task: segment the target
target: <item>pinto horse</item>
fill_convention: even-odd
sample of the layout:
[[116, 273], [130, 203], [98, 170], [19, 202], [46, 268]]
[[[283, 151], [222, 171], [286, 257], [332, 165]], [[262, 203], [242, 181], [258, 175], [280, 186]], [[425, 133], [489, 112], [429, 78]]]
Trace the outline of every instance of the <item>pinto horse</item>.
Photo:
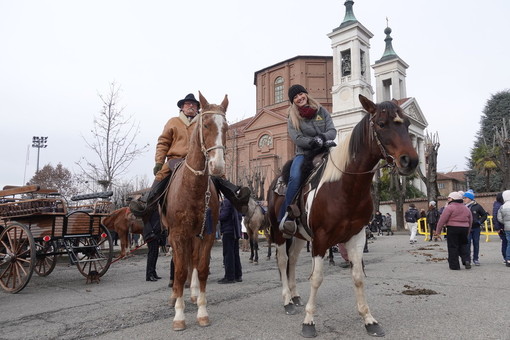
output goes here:
[[262, 206], [251, 197], [250, 196], [248, 203], [248, 208], [243, 221], [246, 228], [249, 239], [250, 245], [251, 254], [249, 260], [250, 263], [258, 264], [258, 260], [259, 258], [258, 254], [259, 246], [258, 240], [259, 234], [259, 230], [264, 231], [268, 245], [268, 252], [267, 259], [270, 259], [271, 253], [271, 244], [269, 234], [267, 231], [267, 227], [269, 226], [269, 222], [267, 216], [262, 207]]
[[208, 175], [221, 176], [225, 174], [225, 160], [224, 156], [227, 131], [228, 127], [225, 115], [228, 104], [227, 94], [220, 105], [210, 104], [199, 91], [199, 99], [202, 112], [195, 118], [196, 124], [191, 136], [188, 153], [183, 165], [175, 170], [165, 196], [161, 217], [163, 224], [169, 231], [169, 238], [173, 251], [173, 257], [175, 268], [175, 273], [171, 300], [175, 300], [175, 315], [173, 321], [173, 331], [185, 330], [186, 326], [184, 311], [185, 307], [183, 296], [183, 289], [188, 273], [189, 258], [192, 272], [191, 285], [191, 293], [193, 303], [199, 289], [197, 301], [198, 308], [197, 317], [199, 326], [208, 326], [210, 322], [206, 307], [206, 285], [209, 272], [210, 254], [215, 238], [215, 231], [219, 215], [219, 200], [217, 192]]
[[129, 233], [136, 234], [142, 234], [143, 230], [143, 223], [141, 219], [138, 219], [133, 215], [128, 207], [124, 207], [114, 211], [109, 215], [102, 220], [103, 225], [108, 229], [117, 232], [120, 240], [121, 246], [120, 258], [122, 258], [129, 254], [131, 247], [129, 240]]
[[284, 196], [276, 194], [273, 189], [277, 180], [273, 181], [268, 193], [268, 206], [273, 240], [277, 245], [277, 260], [283, 288], [282, 292], [286, 314], [296, 313], [294, 305], [302, 303], [296, 288], [295, 267], [300, 252], [307, 238], [312, 244], [312, 267], [310, 296], [305, 308], [306, 313], [302, 327], [302, 336], [313, 337], [317, 335], [314, 319], [317, 292], [323, 280], [323, 270], [324, 258], [329, 248], [338, 243], [344, 243], [351, 263], [351, 271], [358, 310], [364, 322], [367, 332], [374, 336], [384, 336], [384, 330], [372, 315], [365, 298], [362, 259], [365, 240], [365, 227], [369, 222], [373, 207], [370, 189], [374, 173], [380, 169], [379, 163], [381, 159], [400, 174], [405, 176], [413, 173], [419, 162], [418, 156], [413, 146], [408, 132], [409, 120], [395, 101], [388, 101], [376, 104], [360, 94], [359, 99], [363, 107], [369, 114], [362, 119], [338, 146], [330, 149], [326, 166], [317, 187], [305, 193], [304, 198], [307, 223], [311, 231], [310, 237], [298, 222], [298, 234], [287, 242], [279, 230], [277, 218]]

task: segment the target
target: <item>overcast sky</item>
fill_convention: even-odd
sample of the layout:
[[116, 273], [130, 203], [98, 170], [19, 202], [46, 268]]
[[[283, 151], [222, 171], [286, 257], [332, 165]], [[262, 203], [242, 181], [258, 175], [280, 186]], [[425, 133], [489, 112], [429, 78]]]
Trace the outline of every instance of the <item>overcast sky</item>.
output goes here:
[[[146, 177], [151, 183], [155, 142], [167, 120], [178, 113], [176, 102], [188, 93], [201, 91], [210, 102], [219, 103], [225, 94], [229, 95], [230, 105], [227, 114], [230, 123], [253, 116], [255, 112], [254, 72], [297, 55], [332, 55], [331, 42], [327, 35], [342, 22], [345, 13], [344, 0], [320, 0], [313, 2], [301, 0], [257, 1], [222, 0], [175, 1], [171, 0], [90, 0], [84, 1], [0, 0], [0, 104], [1, 126], [0, 185], [21, 185], [33, 176], [37, 165], [37, 149], [31, 147], [32, 136], [48, 136], [47, 149], [40, 149], [40, 165], [61, 163], [72, 171], [79, 172], [75, 163], [82, 156], [93, 159], [82, 138], [90, 139], [94, 116], [102, 109], [98, 93], [106, 94], [110, 83], [114, 81], [121, 86], [121, 106], [140, 124], [139, 145], [150, 143], [150, 150], [136, 161], [125, 178]], [[482, 110], [492, 94], [510, 88], [509, 46], [510, 22], [510, 1], [449, 0], [440, 2], [427, 0], [357, 0], [354, 4], [355, 17], [372, 33], [370, 56], [371, 65], [383, 55], [387, 16], [392, 30], [394, 51], [410, 66], [407, 72], [407, 95], [416, 98], [429, 124], [428, 132], [439, 132], [441, 144], [439, 151], [438, 171], [466, 170], [466, 160], [478, 130]]]

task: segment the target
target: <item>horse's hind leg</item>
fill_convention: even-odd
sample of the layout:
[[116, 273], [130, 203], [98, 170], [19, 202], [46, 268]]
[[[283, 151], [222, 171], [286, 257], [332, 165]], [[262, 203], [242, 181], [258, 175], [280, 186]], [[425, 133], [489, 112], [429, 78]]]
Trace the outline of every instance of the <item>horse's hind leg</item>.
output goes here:
[[297, 289], [296, 278], [296, 268], [300, 253], [303, 248], [306, 241], [298, 238], [294, 238], [294, 241], [289, 252], [289, 266], [288, 270], [289, 282], [289, 287], [292, 300], [295, 306], [303, 306], [303, 303]]
[[194, 304], [196, 304], [199, 290], [199, 283], [198, 276], [198, 272], [196, 268], [195, 267], [192, 271], [191, 282], [190, 286], [191, 296], [191, 302]]
[[250, 249], [250, 254], [249, 263], [253, 263], [254, 255], [254, 242], [252, 237], [250, 235], [249, 239]]
[[351, 263], [351, 272], [354, 285], [354, 289], [356, 298], [358, 311], [363, 319], [367, 332], [373, 336], [384, 336], [385, 334], [383, 329], [372, 315], [366, 301], [364, 287], [364, 273], [362, 259], [363, 251], [366, 237], [365, 230], [361, 230], [357, 235], [355, 235], [345, 244], [349, 259]]

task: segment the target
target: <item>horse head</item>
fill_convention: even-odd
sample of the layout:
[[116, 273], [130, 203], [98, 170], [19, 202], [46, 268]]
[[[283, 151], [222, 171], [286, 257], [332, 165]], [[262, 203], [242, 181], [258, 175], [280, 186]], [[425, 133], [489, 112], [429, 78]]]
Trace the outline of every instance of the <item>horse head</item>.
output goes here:
[[199, 99], [202, 110], [199, 116], [197, 129], [199, 129], [199, 134], [201, 149], [205, 156], [207, 161], [206, 167], [207, 166], [211, 175], [217, 176], [221, 176], [225, 174], [225, 154], [226, 136], [228, 129], [228, 127], [225, 116], [228, 105], [228, 99], [226, 94], [220, 105], [210, 104], [199, 90]]
[[387, 101], [377, 104], [374, 103], [367, 98], [360, 94], [359, 99], [364, 109], [370, 113], [370, 128], [379, 146], [381, 157], [389, 162], [394, 162], [399, 174], [406, 176], [412, 174], [415, 170], [419, 162], [419, 157], [412, 143], [408, 128], [410, 124], [409, 118], [403, 112], [396, 101]]

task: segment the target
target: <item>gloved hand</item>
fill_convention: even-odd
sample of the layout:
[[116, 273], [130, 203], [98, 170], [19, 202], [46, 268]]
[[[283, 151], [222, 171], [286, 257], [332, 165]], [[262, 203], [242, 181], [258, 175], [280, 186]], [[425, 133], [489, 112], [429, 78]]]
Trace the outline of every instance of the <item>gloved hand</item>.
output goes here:
[[163, 165], [162, 163], [156, 163], [153, 169], [153, 174], [155, 175], [162, 169]]
[[320, 148], [323, 146], [323, 141], [319, 136], [315, 136], [311, 141], [310, 143], [310, 147], [313, 149]]
[[328, 140], [324, 143], [324, 147], [329, 148], [337, 146], [336, 142], [333, 140]]

